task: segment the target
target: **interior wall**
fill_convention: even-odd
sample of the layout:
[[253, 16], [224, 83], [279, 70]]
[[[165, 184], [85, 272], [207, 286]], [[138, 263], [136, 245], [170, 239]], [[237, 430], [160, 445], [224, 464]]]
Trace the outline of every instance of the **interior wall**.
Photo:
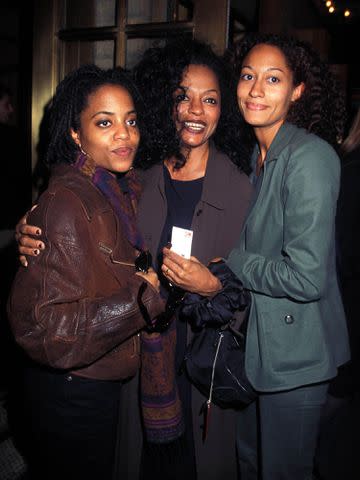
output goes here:
[[20, 9], [16, 2], [11, 4], [0, 4], [0, 81], [10, 88], [13, 93], [13, 97], [15, 112], [10, 122], [14, 125], [17, 123], [18, 111], [18, 97], [17, 92], [18, 88], [19, 66], [19, 35]]
[[0, 81], [10, 88], [13, 94], [13, 100], [14, 112], [10, 122], [11, 129], [10, 134], [1, 140], [2, 166], [2, 186], [0, 190], [2, 209], [1, 224], [0, 229], [13, 228], [20, 217], [31, 205], [31, 166], [29, 153], [31, 141], [31, 79], [32, 57], [32, 1], [24, 2], [20, 0], [14, 0], [10, 2], [1, 2], [0, 7]]

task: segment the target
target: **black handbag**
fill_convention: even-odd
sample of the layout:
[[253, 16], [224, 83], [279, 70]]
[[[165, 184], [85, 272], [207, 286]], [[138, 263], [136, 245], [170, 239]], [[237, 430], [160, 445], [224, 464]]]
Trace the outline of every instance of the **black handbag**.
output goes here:
[[249, 404], [257, 398], [257, 394], [247, 378], [245, 371], [245, 336], [229, 323], [220, 327], [204, 327], [200, 332], [196, 333], [188, 347], [185, 359], [185, 365], [187, 373], [191, 381], [207, 399], [208, 404], [212, 402], [223, 408], [238, 408]]
[[248, 379], [245, 370], [245, 347], [246, 321], [239, 329], [235, 328], [236, 321], [233, 313], [246, 309], [250, 303], [250, 296], [240, 281], [226, 265], [222, 260], [221, 262], [211, 263], [209, 267], [213, 274], [219, 278], [223, 286], [222, 290], [212, 298], [202, 297], [196, 294], [186, 294], [180, 315], [190, 321], [197, 331], [187, 349], [184, 364], [188, 375], [192, 383], [208, 398], [207, 407], [209, 408], [212, 402], [223, 408], [238, 408], [247, 405], [257, 398], [257, 394]]

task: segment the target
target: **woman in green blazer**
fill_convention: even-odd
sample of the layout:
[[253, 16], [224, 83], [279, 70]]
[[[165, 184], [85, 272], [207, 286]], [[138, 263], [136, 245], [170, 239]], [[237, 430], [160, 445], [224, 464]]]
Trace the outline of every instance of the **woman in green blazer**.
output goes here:
[[[241, 480], [303, 480], [311, 478], [321, 410], [325, 402], [329, 380], [336, 375], [338, 366], [346, 362], [349, 356], [347, 330], [337, 280], [335, 261], [334, 223], [339, 186], [340, 166], [338, 157], [330, 143], [335, 144], [341, 135], [344, 118], [344, 107], [330, 72], [308, 45], [295, 40], [271, 35], [248, 35], [232, 52], [232, 61], [238, 77], [237, 94], [240, 111], [255, 135], [254, 144], [252, 181], [255, 187], [255, 195], [237, 247], [230, 254], [226, 264], [251, 294], [251, 305], [248, 318], [245, 368], [249, 379], [259, 394], [258, 400], [239, 412], [237, 444]], [[222, 288], [219, 280], [194, 258], [187, 262], [166, 249], [163, 270], [170, 281], [196, 293], [213, 296]]]

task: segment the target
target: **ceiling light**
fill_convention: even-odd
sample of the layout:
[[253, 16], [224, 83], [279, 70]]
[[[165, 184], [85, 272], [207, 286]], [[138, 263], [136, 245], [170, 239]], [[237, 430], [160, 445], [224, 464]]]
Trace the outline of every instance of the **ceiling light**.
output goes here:
[[332, 5], [329, 9], [329, 13], [333, 13], [335, 10], [335, 9]]
[[350, 10], [345, 10], [344, 12], [344, 16], [347, 17], [349, 17], [351, 14]]

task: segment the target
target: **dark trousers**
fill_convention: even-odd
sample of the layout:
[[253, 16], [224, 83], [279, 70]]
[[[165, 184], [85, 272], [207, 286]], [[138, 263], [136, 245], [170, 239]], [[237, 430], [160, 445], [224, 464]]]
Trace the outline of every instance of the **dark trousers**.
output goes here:
[[24, 377], [24, 398], [27, 433], [27, 455], [31, 480], [67, 480], [83, 478], [87, 480], [112, 480], [113, 475], [114, 459], [121, 381], [101, 381], [83, 378], [70, 374], [56, 373], [35, 367], [26, 369]]
[[237, 450], [241, 480], [310, 480], [312, 476], [314, 456], [318, 435], [321, 412], [326, 400], [328, 382], [281, 392], [260, 394], [258, 400], [239, 412], [237, 430]]

